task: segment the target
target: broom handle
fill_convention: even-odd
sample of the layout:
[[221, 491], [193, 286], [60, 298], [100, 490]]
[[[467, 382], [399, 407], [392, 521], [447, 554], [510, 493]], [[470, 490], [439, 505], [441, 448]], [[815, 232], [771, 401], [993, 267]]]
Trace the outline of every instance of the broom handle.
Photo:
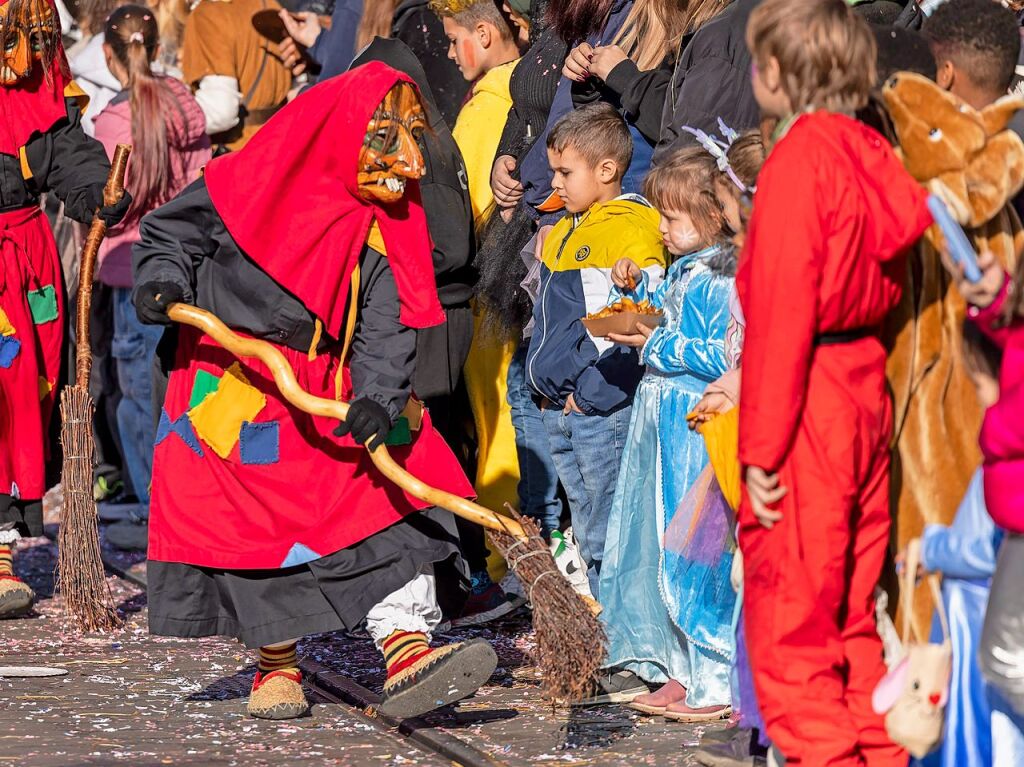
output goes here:
[[[98, 251], [106, 232], [106, 226], [97, 209], [92, 222], [83, 249], [81, 259], [76, 324], [77, 339], [76, 360], [76, 386], [88, 388], [92, 363], [92, 357], [90, 341], [90, 316], [94, 273]], [[117, 144], [108, 179], [103, 191], [103, 206], [115, 205], [123, 197], [126, 166], [132, 146], [124, 144]]]
[[[313, 396], [300, 387], [289, 364], [281, 352], [268, 342], [237, 335], [213, 314], [191, 305], [175, 303], [168, 308], [167, 314], [173, 321], [199, 329], [237, 357], [257, 357], [269, 368], [281, 393], [296, 408], [310, 414], [345, 421], [349, 407], [347, 403]], [[374, 448], [367, 448], [372, 461], [387, 478], [411, 495], [432, 505], [441, 507], [476, 524], [523, 539], [528, 537], [520, 524], [514, 520], [464, 498], [428, 485], [405, 470], [395, 462], [381, 441]]]

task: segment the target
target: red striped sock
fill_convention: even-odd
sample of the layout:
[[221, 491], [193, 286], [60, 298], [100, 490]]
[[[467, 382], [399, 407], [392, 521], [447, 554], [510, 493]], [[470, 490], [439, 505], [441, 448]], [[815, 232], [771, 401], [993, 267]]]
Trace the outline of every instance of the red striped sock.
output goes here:
[[258, 653], [259, 657], [258, 666], [260, 673], [264, 675], [277, 670], [298, 667], [297, 656], [297, 643], [293, 642], [287, 645], [259, 648]]
[[382, 650], [387, 668], [387, 675], [389, 679], [407, 668], [429, 654], [431, 650], [425, 634], [421, 632], [396, 631], [386, 638], [383, 643]]
[[12, 547], [8, 544], [0, 544], [0, 577], [5, 577], [11, 579], [17, 579], [13, 570], [13, 554]]

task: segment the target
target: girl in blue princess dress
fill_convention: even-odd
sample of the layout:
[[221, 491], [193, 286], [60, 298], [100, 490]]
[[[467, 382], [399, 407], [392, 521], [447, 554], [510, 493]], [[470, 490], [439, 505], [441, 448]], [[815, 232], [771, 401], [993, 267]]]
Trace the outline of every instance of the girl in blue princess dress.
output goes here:
[[[701, 398], [706, 386], [728, 370], [725, 342], [736, 255], [729, 243], [722, 208], [715, 195], [716, 162], [703, 148], [682, 150], [649, 174], [644, 192], [661, 213], [661, 232], [667, 249], [677, 257], [664, 282], [651, 292], [640, 269], [626, 258], [616, 263], [611, 276], [620, 293], [650, 302], [664, 313], [664, 323], [653, 330], [639, 323], [634, 334], [608, 336], [611, 341], [637, 347], [647, 371], [638, 389], [606, 537], [600, 591], [609, 642], [608, 668], [632, 672], [649, 684], [661, 684], [659, 691], [634, 698], [631, 705], [641, 711], [683, 721], [709, 721], [730, 716], [730, 663], [733, 652], [731, 621], [735, 597], [728, 579], [734, 547], [731, 516], [725, 504], [704, 503], [720, 494], [710, 471], [703, 437], [687, 428], [686, 417]], [[701, 587], [694, 590], [692, 573], [685, 583], [675, 581], [673, 559], [681, 549], [664, 544], [677, 537], [702, 570]], [[688, 513], [680, 510], [680, 501], [695, 494], [701, 496]], [[672, 525], [677, 512], [687, 517]]]

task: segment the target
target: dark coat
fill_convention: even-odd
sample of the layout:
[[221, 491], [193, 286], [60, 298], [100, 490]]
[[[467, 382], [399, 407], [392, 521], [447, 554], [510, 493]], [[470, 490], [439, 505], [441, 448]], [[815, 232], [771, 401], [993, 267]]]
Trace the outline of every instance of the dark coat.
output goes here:
[[751, 83], [751, 57], [745, 41], [746, 27], [750, 14], [761, 0], [735, 0], [735, 2], [698, 30], [680, 55], [665, 97], [662, 115], [660, 137], [652, 160], [656, 164], [675, 149], [696, 144], [693, 136], [681, 130], [683, 126], [698, 128], [710, 133], [718, 133], [717, 121], [720, 116], [733, 130], [740, 131], [759, 127], [760, 111], [754, 98]]
[[472, 322], [468, 305], [476, 279], [476, 272], [471, 266], [474, 255], [474, 233], [466, 173], [461, 154], [437, 104], [433, 79], [429, 78], [413, 51], [400, 40], [377, 38], [352, 63], [353, 68], [372, 61], [380, 61], [410, 76], [420, 89], [430, 128], [423, 140], [426, 173], [420, 182], [423, 204], [433, 245], [434, 264], [439, 297], [448, 317], [445, 325], [419, 331], [417, 347], [418, 364], [414, 385], [417, 396], [427, 399], [450, 394], [458, 383], [472, 338]]

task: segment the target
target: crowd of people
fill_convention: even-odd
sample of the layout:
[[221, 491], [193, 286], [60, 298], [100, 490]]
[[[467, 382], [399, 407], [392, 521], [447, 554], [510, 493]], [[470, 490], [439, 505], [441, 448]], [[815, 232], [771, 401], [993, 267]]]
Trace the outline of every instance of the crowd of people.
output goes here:
[[[271, 719], [305, 714], [296, 640], [313, 632], [366, 630], [387, 665], [383, 710], [415, 716], [473, 694], [493, 672], [497, 658], [484, 640], [432, 647], [439, 626], [485, 624], [524, 606], [527, 596], [476, 526], [393, 488], [364, 450], [383, 442], [406, 469], [433, 485], [499, 510], [507, 501], [536, 522], [565, 578], [601, 612], [609, 650], [587, 705], [626, 705], [643, 714], [686, 723], [730, 722], [720, 743], [710, 734], [697, 756], [701, 764], [907, 765], [909, 756], [891, 721], [901, 694], [913, 699], [918, 683], [884, 605], [899, 606], [903, 637], [950, 642], [953, 658], [942, 691], [909, 706], [919, 718], [947, 717], [924, 766], [1024, 765], [1024, 644], [1015, 576], [1024, 566], [1022, 383], [1024, 108], [1023, 8], [990, 0], [388, 0], [198, 0], [157, 0], [150, 6], [111, 0], [0, 0], [0, 254], [0, 616], [25, 615], [35, 597], [12, 567], [18, 538], [42, 534], [42, 496], [59, 481], [56, 402], [65, 379], [83, 228], [97, 210], [108, 225], [91, 306], [98, 515], [113, 546], [148, 553], [150, 631], [176, 637], [231, 635], [258, 653], [249, 713]], [[280, 392], [268, 364], [230, 351], [167, 315], [175, 302], [212, 312], [237, 333], [272, 343], [309, 394], [351, 402], [343, 423], [302, 412]], [[107, 158], [122, 143], [134, 145], [123, 202], [104, 205]], [[939, 605], [897, 584], [907, 565], [944, 576]], [[935, 216], [938, 203], [965, 229], [972, 256], [958, 259]]]

